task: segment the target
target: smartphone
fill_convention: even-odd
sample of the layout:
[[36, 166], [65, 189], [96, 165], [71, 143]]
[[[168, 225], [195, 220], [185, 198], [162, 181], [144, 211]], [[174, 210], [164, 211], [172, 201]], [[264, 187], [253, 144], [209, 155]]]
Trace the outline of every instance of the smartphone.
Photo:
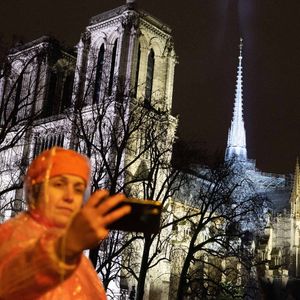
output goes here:
[[133, 232], [141, 232], [149, 234], [159, 233], [160, 221], [162, 209], [162, 205], [159, 201], [138, 199], [139, 198], [128, 198], [120, 204], [116, 206], [113, 210], [114, 210], [125, 205], [131, 205], [131, 212], [127, 215], [116, 221], [108, 226], [109, 229]]

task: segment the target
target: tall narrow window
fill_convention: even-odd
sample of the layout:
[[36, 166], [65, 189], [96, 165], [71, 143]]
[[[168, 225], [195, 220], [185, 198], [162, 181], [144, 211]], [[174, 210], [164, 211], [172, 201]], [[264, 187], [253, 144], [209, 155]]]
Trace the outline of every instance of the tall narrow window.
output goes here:
[[154, 67], [155, 62], [154, 53], [153, 49], [151, 49], [149, 55], [148, 54], [147, 72], [146, 83], [145, 100], [150, 103], [151, 102], [152, 90], [153, 81]]
[[35, 141], [33, 155], [35, 157], [43, 151], [50, 148], [54, 146], [58, 146], [63, 147], [64, 145], [64, 134], [63, 133], [56, 135], [52, 135], [46, 136], [42, 138], [38, 137], [35, 137]]
[[21, 97], [22, 84], [23, 80], [23, 74], [20, 74], [17, 80], [16, 94], [15, 97], [15, 104], [17, 107], [20, 103]]
[[65, 78], [63, 89], [62, 102], [62, 110], [63, 110], [71, 106], [72, 93], [73, 87], [74, 77], [74, 73], [70, 74]]
[[34, 148], [33, 153], [33, 157], [36, 157], [39, 152], [40, 144], [40, 142], [37, 137], [35, 137]]
[[110, 74], [108, 90], [108, 95], [111, 95], [113, 87], [114, 79], [115, 68], [116, 56], [117, 44], [117, 40], [116, 40], [113, 47], [111, 63]]
[[53, 112], [54, 108], [53, 102], [54, 102], [56, 92], [57, 80], [57, 76], [55, 72], [51, 71], [50, 73], [50, 77], [49, 81], [47, 97], [45, 102], [44, 105], [43, 110], [44, 116], [51, 116]]
[[104, 44], [102, 44], [100, 48], [100, 50], [98, 56], [96, 70], [95, 84], [94, 88], [93, 103], [97, 103], [99, 102], [100, 90], [102, 74], [103, 69], [104, 57]]
[[138, 82], [139, 76], [140, 65], [141, 49], [140, 45], [139, 43], [138, 50], [137, 58], [136, 71], [135, 77], [134, 94], [135, 99], [137, 95]]
[[50, 143], [49, 141], [48, 148], [49, 148], [53, 147], [56, 143], [56, 137], [55, 136], [51, 136], [50, 139]]
[[21, 104], [21, 97], [22, 87], [23, 77], [23, 73], [21, 73], [18, 78], [17, 81], [15, 97], [15, 101], [13, 110], [12, 115], [13, 113], [12, 123], [16, 123], [17, 119], [17, 116], [19, 111], [19, 107]]

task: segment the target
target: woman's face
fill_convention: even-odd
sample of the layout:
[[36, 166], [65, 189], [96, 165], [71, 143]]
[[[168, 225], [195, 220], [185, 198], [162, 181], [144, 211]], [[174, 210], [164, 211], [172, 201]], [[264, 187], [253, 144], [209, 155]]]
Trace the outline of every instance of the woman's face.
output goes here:
[[80, 177], [72, 175], [65, 174], [57, 176], [51, 178], [46, 182], [43, 183], [43, 187], [38, 199], [37, 203], [36, 208], [40, 214], [51, 222], [60, 227], [66, 227], [71, 221], [75, 215], [80, 209], [83, 202], [83, 198], [86, 187], [85, 181]]

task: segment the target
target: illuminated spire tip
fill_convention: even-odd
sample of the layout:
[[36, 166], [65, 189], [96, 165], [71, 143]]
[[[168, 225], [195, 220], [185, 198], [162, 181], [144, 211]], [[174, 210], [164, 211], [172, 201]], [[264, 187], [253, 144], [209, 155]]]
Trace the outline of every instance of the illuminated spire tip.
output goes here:
[[245, 128], [244, 124], [243, 115], [242, 82], [242, 51], [243, 41], [241, 37], [239, 47], [240, 48], [238, 69], [237, 70], [236, 91], [234, 105], [233, 115], [230, 129], [229, 129], [227, 145], [225, 157], [226, 159], [230, 159], [234, 157], [241, 161], [247, 161], [246, 136]]

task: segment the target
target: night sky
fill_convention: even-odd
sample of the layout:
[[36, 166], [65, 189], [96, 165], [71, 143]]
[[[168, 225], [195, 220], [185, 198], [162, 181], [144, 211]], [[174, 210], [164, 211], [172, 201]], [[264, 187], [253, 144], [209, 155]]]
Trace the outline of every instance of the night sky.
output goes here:
[[[256, 159], [257, 167], [266, 172], [285, 173], [294, 172], [296, 158], [300, 153], [300, 11], [300, 0], [190, 0], [182, 1], [160, 0], [137, 0], [138, 6], [172, 27], [175, 43], [175, 47], [179, 60], [175, 73], [174, 100], [173, 115], [179, 115], [179, 126], [177, 134], [180, 138], [212, 154], [216, 151], [225, 151], [228, 130], [232, 115], [238, 57], [238, 46], [240, 36], [244, 39], [243, 57], [244, 115], [247, 137], [248, 158]], [[89, 18], [102, 12], [124, 4], [126, 0], [87, 0], [83, 1], [57, 0], [11, 0], [7, 1], [1, 0], [0, 5], [0, 26], [1, 40], [0, 51], [19, 38], [27, 42], [46, 34], [50, 34], [67, 45], [72, 46], [79, 42], [80, 34], [88, 24]]]

